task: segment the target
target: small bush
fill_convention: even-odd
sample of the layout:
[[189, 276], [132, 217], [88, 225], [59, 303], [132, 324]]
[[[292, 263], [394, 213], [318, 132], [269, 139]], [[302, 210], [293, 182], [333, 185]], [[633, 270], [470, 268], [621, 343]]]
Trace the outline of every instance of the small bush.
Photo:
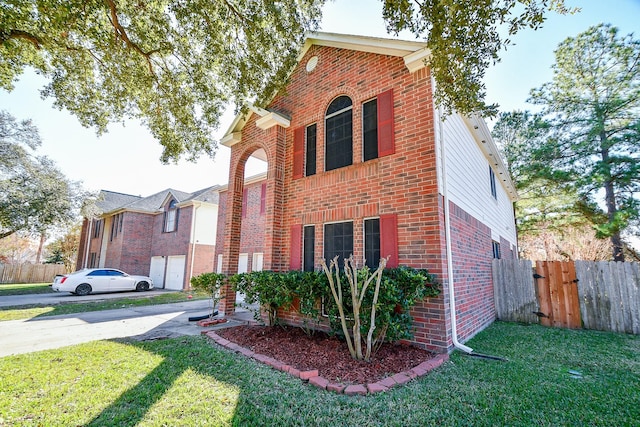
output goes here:
[[214, 311], [219, 301], [222, 297], [221, 293], [221, 289], [225, 282], [226, 276], [223, 274], [210, 272], [208, 273], [204, 273], [200, 275], [192, 277], [190, 281], [192, 287], [196, 290], [202, 292], [207, 293], [211, 296], [213, 304], [213, 309]]

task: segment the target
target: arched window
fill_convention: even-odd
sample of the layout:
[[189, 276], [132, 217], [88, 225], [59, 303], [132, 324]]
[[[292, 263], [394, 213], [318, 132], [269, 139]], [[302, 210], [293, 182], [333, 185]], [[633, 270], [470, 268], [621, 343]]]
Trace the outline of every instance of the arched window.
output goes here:
[[352, 100], [347, 96], [340, 96], [331, 102], [327, 110], [325, 118], [325, 170], [327, 171], [350, 165], [353, 163], [353, 143], [352, 139], [353, 133], [352, 119], [353, 115]]

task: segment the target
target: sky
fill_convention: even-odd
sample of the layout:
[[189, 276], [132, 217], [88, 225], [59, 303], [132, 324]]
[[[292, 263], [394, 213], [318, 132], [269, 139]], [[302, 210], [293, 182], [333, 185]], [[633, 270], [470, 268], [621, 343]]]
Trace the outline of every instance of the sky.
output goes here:
[[[18, 119], [31, 119], [38, 128], [43, 142], [37, 153], [53, 159], [65, 176], [71, 180], [81, 182], [84, 188], [91, 191], [107, 190], [136, 195], [148, 196], [169, 188], [189, 192], [228, 182], [230, 148], [219, 146], [214, 160], [204, 155], [195, 163], [183, 161], [176, 165], [164, 165], [160, 164], [161, 146], [146, 129], [133, 122], [109, 125], [108, 133], [98, 137], [94, 130], [82, 127], [73, 115], [55, 108], [51, 100], [40, 98], [39, 91], [46, 82], [34, 73], [26, 72], [10, 94], [0, 89], [0, 109], [5, 110]], [[581, 7], [581, 12], [571, 15], [550, 14], [542, 28], [536, 31], [526, 29], [511, 39], [515, 43], [502, 53], [501, 62], [489, 69], [486, 75], [487, 103], [499, 103], [501, 111], [535, 109], [532, 105], [526, 103], [529, 91], [552, 79], [551, 65], [554, 61], [554, 51], [560, 42], [600, 23], [609, 23], [619, 28], [622, 34], [634, 33], [636, 38], [640, 38], [640, 0], [566, 0], [567, 5]], [[397, 37], [387, 34], [382, 16], [382, 2], [378, 0], [336, 0], [327, 2], [324, 8], [320, 31], [338, 33], [415, 40], [410, 34], [401, 34]], [[220, 128], [214, 136], [219, 139], [226, 132], [234, 117], [228, 112], [224, 117]], [[247, 176], [264, 171], [264, 162], [252, 161], [247, 164]]]

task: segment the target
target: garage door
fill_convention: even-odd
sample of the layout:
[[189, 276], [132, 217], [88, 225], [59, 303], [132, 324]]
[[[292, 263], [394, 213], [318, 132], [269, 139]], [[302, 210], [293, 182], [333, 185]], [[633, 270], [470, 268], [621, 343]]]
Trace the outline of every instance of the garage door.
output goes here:
[[164, 288], [165, 259], [165, 257], [160, 256], [156, 256], [151, 258], [150, 271], [149, 275], [153, 281], [155, 288]]
[[165, 286], [166, 289], [177, 290], [182, 290], [183, 288], [184, 277], [185, 261], [185, 256], [169, 256], [168, 261], [167, 270]]

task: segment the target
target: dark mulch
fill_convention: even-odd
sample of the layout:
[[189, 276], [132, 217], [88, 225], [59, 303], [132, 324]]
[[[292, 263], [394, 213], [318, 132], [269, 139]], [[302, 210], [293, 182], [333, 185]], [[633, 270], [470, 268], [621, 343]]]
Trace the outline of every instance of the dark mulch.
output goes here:
[[332, 382], [339, 382], [345, 384], [364, 384], [373, 383], [391, 375], [409, 370], [434, 357], [433, 353], [405, 344], [384, 343], [369, 362], [355, 360], [351, 357], [346, 343], [323, 332], [317, 332], [311, 336], [306, 335], [301, 329], [291, 327], [240, 326], [217, 330], [217, 334], [228, 340], [253, 351], [273, 358], [302, 371], [318, 369], [320, 376]]

